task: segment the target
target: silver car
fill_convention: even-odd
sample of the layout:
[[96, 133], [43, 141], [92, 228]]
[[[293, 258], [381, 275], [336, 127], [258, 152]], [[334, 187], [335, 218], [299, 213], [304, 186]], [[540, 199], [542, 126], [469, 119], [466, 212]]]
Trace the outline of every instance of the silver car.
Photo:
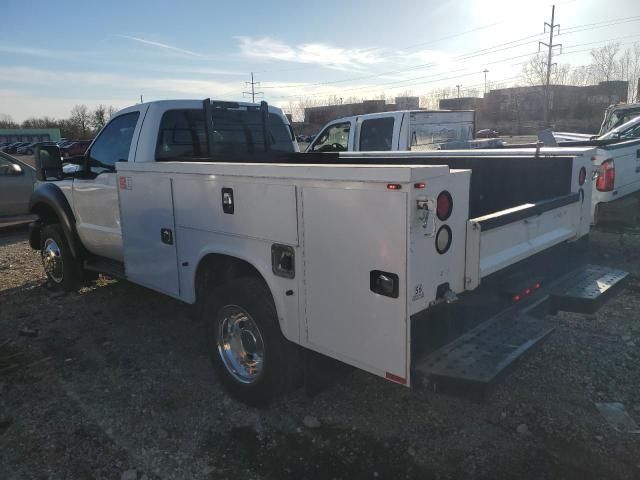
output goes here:
[[29, 219], [29, 203], [36, 179], [36, 173], [34, 168], [27, 164], [5, 153], [0, 152], [0, 224], [12, 223]]

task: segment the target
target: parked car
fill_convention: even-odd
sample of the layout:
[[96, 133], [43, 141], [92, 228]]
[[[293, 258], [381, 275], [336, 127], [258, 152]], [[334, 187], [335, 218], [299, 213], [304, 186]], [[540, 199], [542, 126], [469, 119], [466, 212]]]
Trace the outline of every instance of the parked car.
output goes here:
[[29, 203], [31, 195], [33, 191], [36, 178], [36, 172], [31, 166], [14, 158], [9, 155], [4, 153], [0, 153], [0, 193], [0, 224], [9, 221], [18, 220], [23, 217], [27, 221], [29, 218]]
[[33, 149], [35, 146], [37, 142], [32, 142], [34, 143], [29, 143], [23, 144], [19, 147], [16, 150], [16, 154], [22, 154], [20, 155], [28, 154], [27, 152], [30, 148], [31, 154], [33, 153]]
[[27, 147], [21, 147], [19, 150], [24, 154], [28, 155], [32, 155], [36, 152], [35, 151], [38, 146], [51, 145], [56, 145], [55, 142], [46, 141], [44, 142], [36, 142], [26, 146]]
[[20, 147], [29, 143], [30, 142], [15, 142], [10, 145], [3, 150], [3, 152], [8, 153], [16, 153], [16, 152]]
[[481, 129], [476, 132], [476, 138], [498, 138], [499, 136], [499, 132], [493, 129]]
[[67, 145], [67, 146], [61, 148], [61, 152], [64, 158], [74, 157], [75, 156], [84, 155], [84, 154], [91, 143], [91, 140], [80, 140], [82, 141], [77, 141]]

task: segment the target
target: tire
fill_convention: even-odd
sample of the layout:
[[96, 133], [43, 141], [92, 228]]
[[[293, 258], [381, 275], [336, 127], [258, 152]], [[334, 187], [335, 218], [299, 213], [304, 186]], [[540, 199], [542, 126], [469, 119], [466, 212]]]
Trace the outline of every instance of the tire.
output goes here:
[[207, 343], [215, 369], [224, 386], [234, 397], [251, 406], [266, 406], [275, 398], [293, 387], [300, 378], [301, 365], [297, 346], [285, 339], [280, 329], [274, 303], [268, 288], [261, 279], [248, 277], [235, 279], [220, 287], [204, 301], [202, 312], [207, 330]]
[[79, 262], [72, 254], [63, 232], [61, 225], [57, 224], [48, 224], [42, 229], [41, 236], [41, 256], [45, 270], [50, 286], [53, 290], [70, 292], [77, 289], [80, 283], [82, 276], [82, 271]]

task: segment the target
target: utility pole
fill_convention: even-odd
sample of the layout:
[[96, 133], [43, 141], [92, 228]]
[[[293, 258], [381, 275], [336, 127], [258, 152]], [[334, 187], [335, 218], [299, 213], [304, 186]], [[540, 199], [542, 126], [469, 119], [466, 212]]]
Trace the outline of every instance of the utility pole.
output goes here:
[[459, 84], [458, 84], [456, 85], [457, 89], [457, 98], [460, 98], [460, 87], [463, 85]]
[[483, 71], [484, 75], [484, 93], [486, 96], [487, 90], [487, 74], [489, 71], [489, 70], [485, 68]]
[[141, 93], [140, 98], [140, 102], [142, 105], [143, 101], [143, 96]]
[[251, 72], [251, 82], [245, 82], [246, 85], [250, 85], [251, 87], [251, 92], [246, 92], [248, 91], [242, 92], [244, 97], [245, 93], [247, 95], [251, 95], [252, 101], [252, 103], [255, 103], [255, 96], [258, 95], [262, 95], [265, 93], [261, 92], [257, 92], [255, 91], [255, 87], [260, 85], [260, 82], [255, 82], [254, 79], [254, 74], [255, 73]]
[[556, 27], [559, 35], [560, 25], [555, 23], [555, 4], [552, 7], [551, 23], [544, 22], [544, 30], [546, 34], [547, 26], [549, 29], [549, 43], [539, 41], [539, 52], [541, 44], [542, 45], [548, 48], [548, 58], [546, 64], [547, 69], [546, 76], [545, 96], [544, 113], [544, 119], [545, 127], [549, 126], [550, 93], [550, 83], [551, 69], [554, 64], [552, 62], [553, 48], [558, 47], [562, 48], [562, 44], [553, 44], [553, 38]]

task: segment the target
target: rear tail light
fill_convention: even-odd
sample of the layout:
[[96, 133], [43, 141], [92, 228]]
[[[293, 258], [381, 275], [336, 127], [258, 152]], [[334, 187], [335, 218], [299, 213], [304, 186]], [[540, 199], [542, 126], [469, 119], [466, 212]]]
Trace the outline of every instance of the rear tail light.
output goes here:
[[443, 225], [438, 231], [436, 235], [436, 239], [435, 243], [436, 245], [436, 249], [439, 254], [443, 254], [447, 252], [451, 246], [452, 238], [452, 232], [448, 225]]
[[437, 198], [436, 207], [436, 213], [439, 220], [443, 221], [447, 220], [450, 216], [452, 212], [453, 205], [453, 201], [451, 196], [449, 192], [445, 190], [440, 193]]
[[597, 190], [604, 192], [612, 191], [614, 189], [615, 177], [615, 166], [613, 158], [605, 161], [600, 165], [596, 185]]
[[533, 294], [535, 290], [539, 290], [541, 287], [541, 282], [535, 282], [531, 287], [527, 287], [523, 290], [520, 292], [513, 294], [511, 298], [514, 302], [518, 302], [529, 296]]
[[585, 183], [586, 177], [586, 169], [584, 166], [580, 168], [579, 175], [578, 181], [579, 179], [579, 185], [581, 186]]

